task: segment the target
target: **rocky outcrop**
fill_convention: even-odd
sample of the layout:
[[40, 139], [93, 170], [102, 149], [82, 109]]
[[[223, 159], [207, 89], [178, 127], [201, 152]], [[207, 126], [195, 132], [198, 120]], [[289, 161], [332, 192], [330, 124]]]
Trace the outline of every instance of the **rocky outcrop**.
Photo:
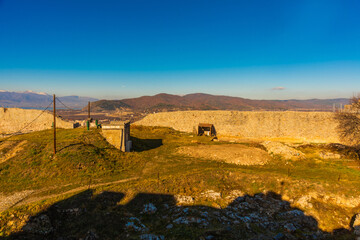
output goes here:
[[[124, 195], [120, 193], [105, 192], [95, 197], [87, 191], [62, 202], [57, 203], [48, 209], [31, 218], [22, 229], [22, 230], [14, 235], [15, 239], [59, 239], [146, 239], [150, 240], [173, 239], [183, 239], [184, 234], [190, 239], [309, 239], [337, 239], [345, 234], [350, 237], [358, 231], [359, 216], [353, 216], [351, 225], [353, 232], [344, 228], [339, 232], [327, 232], [321, 230], [315, 218], [292, 206], [290, 202], [284, 200], [281, 195], [272, 192], [260, 193], [253, 195], [247, 195], [238, 190], [232, 191], [228, 197], [229, 203], [225, 208], [200, 205], [187, 206], [194, 198], [201, 201], [210, 202], [224, 198], [220, 193], [213, 190], [207, 190], [196, 197], [167, 195], [161, 194], [139, 194], [126, 205], [119, 205], [118, 202]], [[184, 202], [186, 205], [179, 205], [179, 201]]]
[[285, 145], [279, 142], [264, 141], [262, 144], [266, 149], [269, 154], [274, 155], [279, 155], [285, 158], [286, 159], [300, 160], [305, 158], [305, 154], [304, 154], [300, 151], [293, 148]]
[[[167, 235], [171, 234], [172, 230], [183, 231], [180, 229], [202, 229], [203, 234], [203, 238], [208, 239], [226, 239], [226, 237], [233, 238], [238, 230], [242, 228], [242, 235], [247, 239], [272, 239], [277, 236], [280, 239], [316, 239], [325, 237], [327, 235], [317, 231], [317, 221], [313, 218], [305, 215], [302, 211], [291, 208], [290, 204], [270, 195], [258, 194], [254, 196], [247, 195], [238, 197], [225, 209], [217, 209], [206, 207], [182, 207], [153, 203], [147, 203], [143, 205], [143, 212], [133, 212], [133, 216], [126, 219], [123, 229], [129, 236], [141, 234], [140, 239], [164, 239], [163, 235], [157, 235], [152, 232], [153, 228], [151, 222], [147, 221], [149, 212], [144, 210], [150, 208], [161, 209], [158, 214], [152, 211], [151, 219], [156, 222], [160, 220], [168, 223], [161, 232]], [[46, 215], [40, 215], [24, 227], [24, 231], [29, 231], [45, 236], [53, 230]], [[203, 193], [210, 199], [214, 198], [213, 190]], [[265, 236], [269, 236], [269, 238], [262, 238]]]
[[360, 239], [360, 213], [357, 214], [353, 216], [351, 221], [350, 226], [353, 230], [355, 235], [359, 237]]

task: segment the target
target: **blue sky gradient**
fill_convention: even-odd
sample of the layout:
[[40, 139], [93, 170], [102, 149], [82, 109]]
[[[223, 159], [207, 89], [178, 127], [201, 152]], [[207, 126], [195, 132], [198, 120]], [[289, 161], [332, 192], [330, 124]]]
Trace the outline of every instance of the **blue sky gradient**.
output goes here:
[[31, 90], [66, 95], [80, 95], [112, 99], [151, 95], [163, 92], [178, 94], [201, 92], [258, 99], [295, 99], [348, 97], [360, 90], [360, 2], [356, 0], [252, 1], [193, 1], [162, 1], [134, 0], [130, 1], [54, 0], [0, 0], [0, 89], [15, 91]]

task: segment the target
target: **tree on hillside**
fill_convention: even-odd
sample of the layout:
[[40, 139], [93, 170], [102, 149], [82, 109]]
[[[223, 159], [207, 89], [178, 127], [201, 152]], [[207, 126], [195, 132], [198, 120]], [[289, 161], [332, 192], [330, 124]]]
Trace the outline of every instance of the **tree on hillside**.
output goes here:
[[338, 122], [338, 132], [341, 139], [342, 140], [346, 143], [352, 145], [360, 145], [360, 94], [356, 96], [353, 96], [350, 100], [350, 105], [346, 106], [344, 110], [336, 112], [335, 118]]

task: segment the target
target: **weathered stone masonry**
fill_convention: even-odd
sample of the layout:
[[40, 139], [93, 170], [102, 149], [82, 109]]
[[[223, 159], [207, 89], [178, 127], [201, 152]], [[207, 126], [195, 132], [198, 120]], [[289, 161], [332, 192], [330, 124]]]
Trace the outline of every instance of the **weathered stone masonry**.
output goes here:
[[187, 132], [192, 132], [194, 128], [201, 122], [205, 122], [214, 124], [216, 131], [219, 136], [230, 136], [248, 138], [261, 138], [272, 139], [279, 138], [315, 142], [340, 142], [336, 129], [337, 124], [333, 117], [335, 113], [329, 112], [296, 112], [292, 111], [278, 112], [267, 112], [269, 111], [257, 112], [227, 111], [180, 111], [178, 112], [166, 112], [151, 114], [146, 117], [135, 124], [139, 125], [172, 127], [176, 130]]

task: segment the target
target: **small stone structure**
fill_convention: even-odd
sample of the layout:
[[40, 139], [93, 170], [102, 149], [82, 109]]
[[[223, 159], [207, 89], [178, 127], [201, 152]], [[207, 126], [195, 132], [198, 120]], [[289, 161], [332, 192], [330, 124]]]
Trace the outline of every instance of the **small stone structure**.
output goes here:
[[112, 122], [109, 124], [102, 124], [102, 134], [107, 141], [115, 147], [123, 152], [130, 152], [132, 147], [132, 142], [130, 139], [130, 122]]
[[215, 136], [216, 136], [215, 128], [213, 124], [205, 123], [199, 123], [198, 127], [197, 132], [198, 135]]

